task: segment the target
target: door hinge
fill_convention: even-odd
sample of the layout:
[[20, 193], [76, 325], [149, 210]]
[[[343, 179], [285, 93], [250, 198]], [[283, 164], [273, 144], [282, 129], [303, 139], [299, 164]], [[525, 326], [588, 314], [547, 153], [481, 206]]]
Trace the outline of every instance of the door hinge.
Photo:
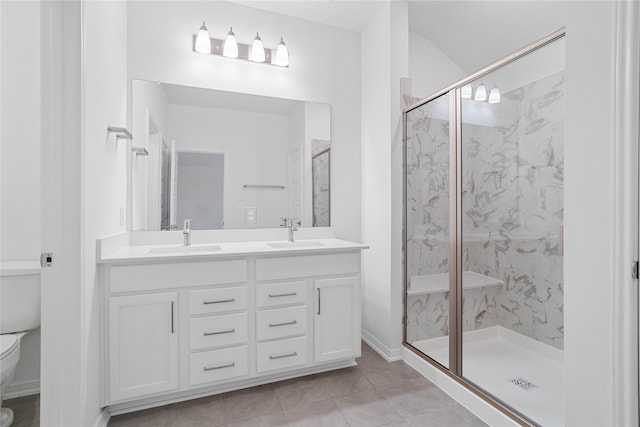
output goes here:
[[637, 280], [639, 277], [639, 268], [640, 268], [638, 259], [635, 261], [634, 261], [632, 269], [632, 277]]
[[41, 254], [40, 263], [42, 268], [51, 267], [53, 262], [53, 254], [51, 253], [46, 252]]

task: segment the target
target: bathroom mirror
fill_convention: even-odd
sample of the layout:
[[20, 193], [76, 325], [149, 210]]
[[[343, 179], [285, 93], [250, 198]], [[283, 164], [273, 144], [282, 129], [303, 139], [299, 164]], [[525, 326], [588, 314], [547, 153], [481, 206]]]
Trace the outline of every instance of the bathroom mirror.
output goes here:
[[130, 186], [132, 205], [130, 231], [180, 229], [185, 219], [191, 219], [191, 229], [279, 228], [282, 217], [299, 218], [303, 227], [330, 226], [330, 106], [325, 104], [245, 94], [133, 79], [131, 83], [131, 128], [133, 136], [131, 160]]

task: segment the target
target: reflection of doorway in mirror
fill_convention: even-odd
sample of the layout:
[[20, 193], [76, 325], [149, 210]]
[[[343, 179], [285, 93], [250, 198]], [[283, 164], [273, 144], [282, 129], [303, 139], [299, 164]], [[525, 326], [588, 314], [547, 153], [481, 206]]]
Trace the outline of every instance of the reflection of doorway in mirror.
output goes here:
[[326, 227], [330, 226], [330, 141], [320, 140], [312, 140], [312, 195], [313, 227]]
[[191, 229], [222, 229], [224, 225], [223, 218], [224, 181], [225, 153], [178, 151], [176, 155], [177, 164], [176, 181], [176, 198], [177, 226], [181, 227], [185, 219], [191, 219]]

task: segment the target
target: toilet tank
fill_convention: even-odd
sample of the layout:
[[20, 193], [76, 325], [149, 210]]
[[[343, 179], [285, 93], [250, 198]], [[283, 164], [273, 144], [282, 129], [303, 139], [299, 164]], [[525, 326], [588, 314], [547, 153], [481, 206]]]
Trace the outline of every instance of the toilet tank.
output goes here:
[[0, 333], [4, 334], [35, 329], [40, 325], [41, 313], [40, 261], [0, 261]]

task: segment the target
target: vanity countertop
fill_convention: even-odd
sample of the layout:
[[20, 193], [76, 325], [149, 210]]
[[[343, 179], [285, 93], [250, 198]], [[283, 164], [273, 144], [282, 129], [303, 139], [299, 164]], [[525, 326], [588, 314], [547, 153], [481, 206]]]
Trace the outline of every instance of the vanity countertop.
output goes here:
[[188, 247], [176, 244], [140, 245], [126, 246], [116, 250], [105, 253], [99, 251], [97, 262], [107, 264], [156, 261], [182, 261], [202, 259], [221, 258], [244, 256], [285, 255], [302, 254], [319, 254], [323, 253], [348, 250], [367, 249], [367, 245], [334, 238], [324, 238], [326, 239], [297, 240], [292, 243], [285, 241], [251, 241], [198, 243]]

